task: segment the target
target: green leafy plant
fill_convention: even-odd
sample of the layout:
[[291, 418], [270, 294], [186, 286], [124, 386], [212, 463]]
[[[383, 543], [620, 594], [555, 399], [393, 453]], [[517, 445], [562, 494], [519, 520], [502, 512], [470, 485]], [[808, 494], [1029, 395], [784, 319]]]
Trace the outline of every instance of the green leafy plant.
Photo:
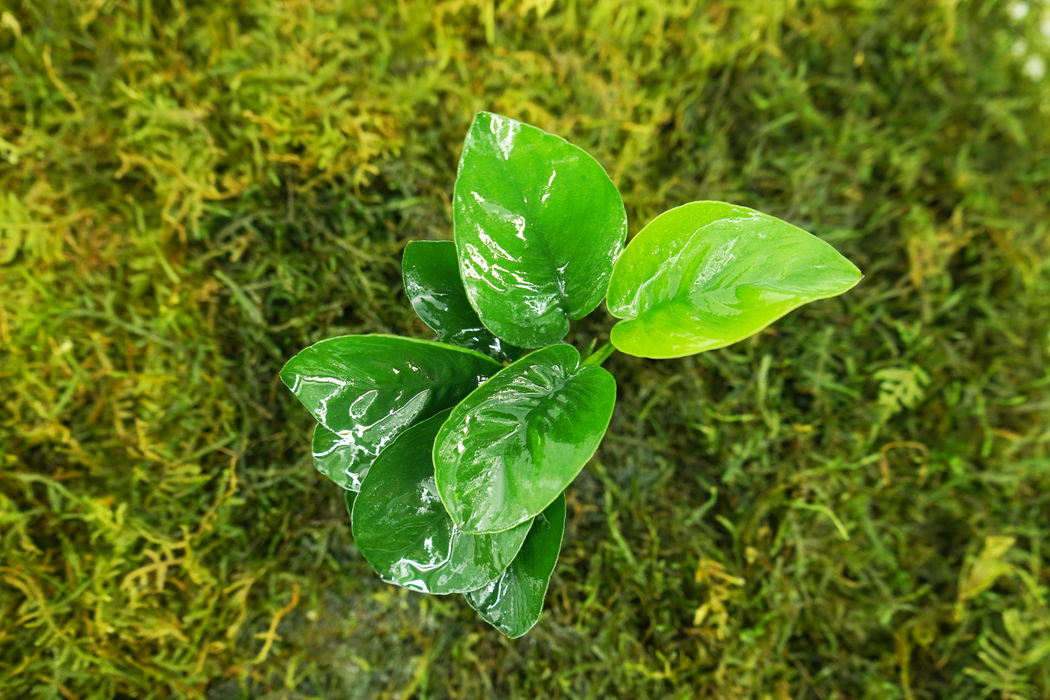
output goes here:
[[[419, 316], [437, 335], [436, 342], [379, 335], [349, 336], [324, 340], [300, 352], [282, 369], [282, 379], [317, 420], [312, 446], [316, 468], [346, 490], [356, 545], [383, 580], [418, 591], [439, 594], [462, 593], [481, 617], [511, 638], [524, 634], [537, 622], [560, 548], [565, 522], [564, 491], [595, 453], [609, 425], [616, 399], [616, 381], [601, 365], [615, 349], [644, 358], [675, 358], [719, 348], [746, 339], [802, 304], [844, 293], [861, 279], [860, 271], [825, 242], [785, 222], [750, 209], [720, 202], [691, 202], [656, 217], [625, 247], [628, 221], [621, 197], [601, 166], [583, 150], [537, 128], [484, 111], [476, 116], [464, 144], [453, 200], [455, 242], [413, 241], [404, 248], [403, 269], [406, 293]], [[572, 323], [595, 310], [604, 298], [617, 319], [607, 344], [585, 357], [564, 340]]]

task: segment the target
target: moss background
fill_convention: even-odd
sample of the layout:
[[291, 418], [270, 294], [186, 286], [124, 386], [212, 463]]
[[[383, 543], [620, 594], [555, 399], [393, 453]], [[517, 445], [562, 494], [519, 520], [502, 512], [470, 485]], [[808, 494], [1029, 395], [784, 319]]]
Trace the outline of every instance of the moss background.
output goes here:
[[[1050, 217], [1050, 5], [990, 0], [580, 0], [340, 2], [336, 0], [4, 0], [0, 20], [0, 690], [2, 698], [759, 698], [1050, 698]], [[307, 344], [342, 333], [382, 332], [428, 337], [400, 287], [400, 251], [408, 240], [451, 237], [449, 200], [461, 141], [476, 109], [493, 110], [560, 134], [595, 154], [623, 192], [633, 234], [660, 211], [694, 199], [722, 199], [764, 210], [821, 235], [861, 267], [867, 278], [846, 296], [810, 305], [741, 345], [682, 360], [650, 361], [618, 355], [605, 364], [619, 380], [618, 406], [604, 446], [570, 489], [567, 536], [539, 626], [513, 643], [483, 624], [459, 597], [421, 596], [381, 584], [353, 546], [341, 493], [312, 470], [308, 441], [311, 419], [277, 379], [282, 362]], [[607, 334], [611, 320], [600, 310], [574, 330], [577, 339]]]

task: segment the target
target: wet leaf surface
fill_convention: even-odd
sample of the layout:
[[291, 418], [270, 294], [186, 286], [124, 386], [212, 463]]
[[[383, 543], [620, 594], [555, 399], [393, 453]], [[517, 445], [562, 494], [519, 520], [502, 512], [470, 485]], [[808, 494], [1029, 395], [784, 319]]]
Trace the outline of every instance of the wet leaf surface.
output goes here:
[[500, 578], [484, 588], [464, 594], [468, 603], [488, 622], [506, 636], [516, 638], [525, 634], [535, 625], [541, 616], [550, 577], [557, 563], [564, 531], [566, 510], [565, 498], [563, 493], [533, 521], [527, 537], [514, 560]]
[[502, 370], [457, 406], [439, 433], [435, 446], [436, 478], [441, 497], [454, 521], [466, 532], [493, 532], [510, 528], [539, 514], [569, 485], [597, 449], [611, 418], [616, 396], [616, 382], [608, 372], [597, 366], [580, 366], [580, 354], [570, 345], [554, 345], [530, 354]]
[[469, 299], [486, 327], [499, 337], [522, 348], [538, 348], [561, 340], [568, 332], [570, 319], [580, 319], [595, 309], [604, 297], [612, 267], [626, 237], [626, 214], [620, 195], [601, 165], [582, 149], [540, 129], [497, 115], [480, 111], [475, 118], [464, 144], [453, 199], [454, 227], [461, 274]]
[[337, 434], [318, 422], [313, 431], [312, 442], [313, 463], [318, 472], [326, 476], [337, 484], [350, 491], [359, 491], [361, 478], [368, 467], [367, 460], [355, 459], [353, 441], [345, 441]]
[[469, 591], [486, 586], [499, 577], [514, 559], [529, 531], [531, 523], [525, 522], [512, 529], [489, 535], [469, 535], [457, 529], [442, 505], [435, 485], [432, 452], [435, 436], [450, 412], [445, 411], [407, 430], [379, 455], [365, 479], [353, 508], [353, 532], [356, 544], [371, 566], [384, 580], [416, 591], [443, 594]]
[[345, 488], [354, 489], [382, 449], [408, 427], [454, 405], [500, 368], [499, 363], [480, 354], [450, 345], [385, 335], [359, 335], [329, 339], [308, 347], [286, 363], [281, 372], [281, 379], [326, 430], [314, 435], [314, 454], [323, 454], [317, 468]]
[[474, 350], [499, 361], [517, 359], [521, 354], [521, 350], [502, 341], [485, 328], [469, 301], [460, 276], [455, 243], [448, 241], [412, 241], [405, 248], [402, 264], [404, 284], [409, 300], [417, 314], [436, 334], [441, 341]]

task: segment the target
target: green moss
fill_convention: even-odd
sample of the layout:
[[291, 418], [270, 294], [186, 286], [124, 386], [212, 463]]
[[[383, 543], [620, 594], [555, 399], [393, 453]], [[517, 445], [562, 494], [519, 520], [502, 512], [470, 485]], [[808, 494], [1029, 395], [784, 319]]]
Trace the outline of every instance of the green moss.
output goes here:
[[[0, 696], [22, 698], [463, 697], [892, 698], [1050, 695], [1048, 576], [1050, 249], [1050, 79], [1034, 82], [1022, 69], [1033, 56], [1049, 57], [1038, 3], [1018, 22], [1001, 2], [512, 2], [82, 3], [37, 1], [9, 7], [0, 24]], [[400, 251], [408, 240], [450, 237], [450, 196], [459, 147], [475, 110], [492, 109], [563, 135], [596, 155], [624, 193], [632, 234], [660, 211], [693, 199], [722, 199], [758, 208], [815, 232], [859, 264], [867, 279], [844, 297], [808, 306], [743, 344], [685, 360], [651, 362], [617, 355], [606, 364], [621, 383], [610, 436], [570, 491], [566, 541], [540, 626], [514, 643], [482, 624], [462, 600], [416, 595], [380, 584], [351, 543], [342, 494], [311, 469], [308, 418], [276, 378], [284, 359], [311, 342], [342, 333], [388, 332], [427, 337], [400, 290]], [[573, 329], [580, 348], [611, 325], [602, 310]]]

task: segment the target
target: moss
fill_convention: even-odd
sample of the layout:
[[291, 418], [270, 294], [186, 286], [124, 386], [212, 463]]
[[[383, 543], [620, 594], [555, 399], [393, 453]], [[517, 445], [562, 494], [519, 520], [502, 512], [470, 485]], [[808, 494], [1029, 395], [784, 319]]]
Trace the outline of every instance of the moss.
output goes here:
[[[404, 2], [72, 3], [16, 3], [0, 19], [0, 539], [0, 690], [6, 698], [528, 697], [829, 698], [1045, 697], [1050, 693], [1046, 545], [1050, 531], [1048, 206], [1050, 81], [1032, 81], [1022, 66], [1047, 52], [1037, 5], [1019, 22], [1002, 2], [781, 2]], [[351, 543], [343, 498], [310, 467], [307, 417], [276, 379], [283, 360], [305, 345], [336, 334], [379, 331], [426, 337], [400, 289], [400, 251], [408, 240], [450, 237], [449, 197], [462, 136], [478, 108], [492, 109], [566, 136], [597, 156], [623, 191], [633, 233], [659, 212], [692, 199], [722, 199], [758, 208], [814, 231], [859, 264], [867, 278], [845, 297], [808, 306], [738, 347], [664, 363], [616, 356], [606, 366], [620, 379], [618, 407], [604, 447], [569, 491], [568, 534], [539, 627], [513, 643], [481, 623], [461, 599], [420, 596], [379, 584]], [[573, 329], [579, 345], [607, 332], [610, 320], [599, 311]]]

